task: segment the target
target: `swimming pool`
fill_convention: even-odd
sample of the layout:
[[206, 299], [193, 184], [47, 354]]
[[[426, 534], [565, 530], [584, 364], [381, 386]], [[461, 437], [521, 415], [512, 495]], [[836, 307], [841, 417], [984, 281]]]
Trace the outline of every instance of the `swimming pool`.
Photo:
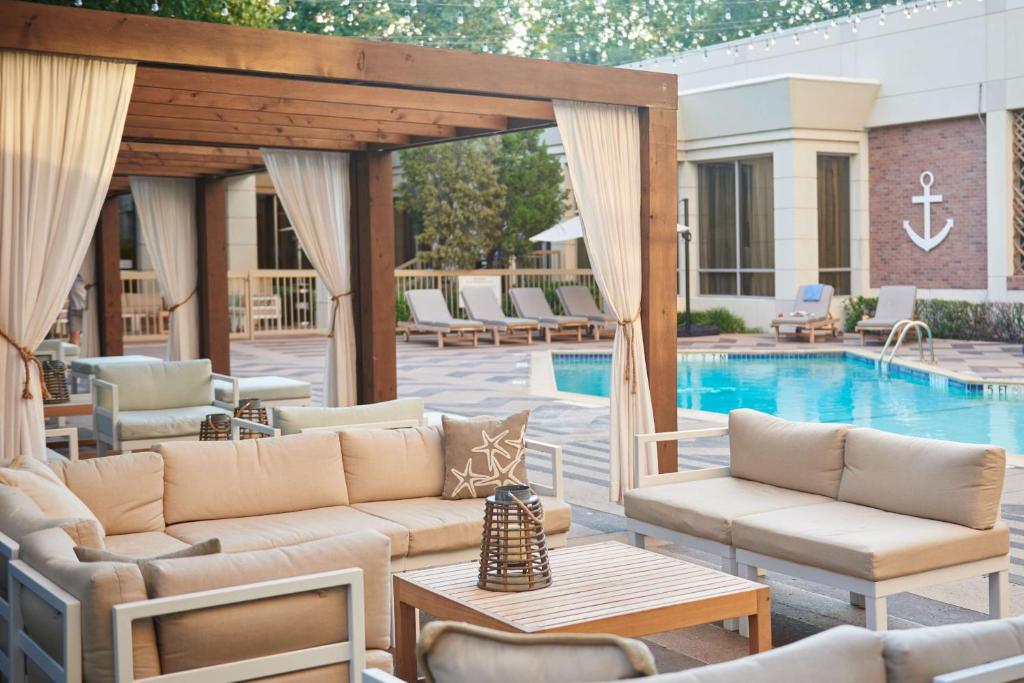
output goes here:
[[[871, 360], [847, 354], [778, 357], [736, 354], [684, 354], [680, 356], [677, 386], [679, 407], [725, 414], [736, 408], [751, 408], [788, 419], [825, 422], [845, 422], [904, 434], [975, 443], [991, 443], [1004, 447], [1008, 453], [1024, 454], [1024, 401], [986, 397], [981, 384], [965, 384], [937, 375], [894, 366], [889, 376], [880, 376]], [[553, 354], [556, 385], [562, 391], [607, 397], [609, 392], [610, 354]]]

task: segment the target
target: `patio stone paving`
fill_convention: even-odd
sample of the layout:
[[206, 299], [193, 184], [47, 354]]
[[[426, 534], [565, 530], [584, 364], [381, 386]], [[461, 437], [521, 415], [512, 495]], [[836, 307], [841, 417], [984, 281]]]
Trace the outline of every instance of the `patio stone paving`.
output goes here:
[[[531, 409], [529, 433], [533, 438], [560, 444], [564, 449], [566, 492], [574, 513], [573, 544], [625, 537], [621, 507], [607, 500], [607, 406], [599, 399], [575, 399], [531, 393], [530, 373], [532, 353], [549, 349], [610, 351], [610, 342], [534, 344], [506, 344], [497, 348], [483, 342], [478, 349], [457, 345], [438, 350], [422, 339], [398, 344], [399, 396], [422, 396], [428, 410], [464, 415], [505, 414], [524, 409]], [[863, 623], [863, 612], [848, 605], [845, 593], [781, 575], [769, 574], [767, 580], [774, 590], [773, 630], [776, 646], [842, 623]], [[937, 624], [984, 619], [987, 606], [987, 582], [980, 577], [889, 599], [890, 628]], [[314, 402], [320, 402], [323, 338], [304, 337], [232, 342], [232, 371], [239, 376], [277, 374], [308, 380], [314, 385]], [[745, 655], [747, 640], [714, 626], [668, 633], [647, 639], [664, 672]], [[1006, 344], [935, 341], [939, 367], [978, 378], [1024, 380], [1024, 359], [1020, 347]], [[1012, 468], [1008, 471], [1002, 514], [1012, 527], [1011, 614], [1024, 614], [1024, 469]], [[797, 351], [861, 347], [858, 339], [831, 340], [813, 345], [785, 340], [776, 343], [770, 335], [725, 335], [711, 338], [680, 340], [679, 348], [737, 351], [783, 349]], [[710, 439], [686, 446], [680, 457], [680, 468], [700, 468], [726, 462], [725, 439]], [[717, 558], [653, 540], [652, 549], [717, 567]], [[719, 424], [722, 416], [681, 412], [680, 429]], [[161, 344], [131, 344], [126, 353], [162, 354]], [[899, 356], [916, 360], [916, 349], [908, 345]], [[881, 343], [865, 347], [879, 353]], [[535, 471], [548, 472], [542, 464]]]

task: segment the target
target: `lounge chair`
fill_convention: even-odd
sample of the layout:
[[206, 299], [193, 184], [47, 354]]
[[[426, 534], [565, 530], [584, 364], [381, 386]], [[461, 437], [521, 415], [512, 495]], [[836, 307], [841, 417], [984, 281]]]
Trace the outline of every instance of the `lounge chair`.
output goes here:
[[582, 341], [582, 333], [591, 324], [587, 318], [580, 316], [557, 315], [553, 313], [543, 292], [540, 288], [511, 288], [509, 292], [513, 305], [518, 315], [523, 318], [536, 320], [545, 333], [545, 341], [550, 342], [552, 334], [563, 333], [575, 333], [577, 342]]
[[916, 286], [882, 286], [879, 291], [878, 305], [874, 316], [860, 321], [856, 325], [855, 330], [860, 333], [862, 346], [864, 345], [866, 334], [888, 335], [893, 327], [902, 320], [909, 320], [913, 319], [916, 301]]
[[470, 286], [463, 289], [461, 293], [463, 302], [469, 315], [475, 320], [479, 320], [490, 330], [495, 346], [500, 344], [500, 333], [510, 334], [523, 333], [528, 344], [532, 343], [532, 334], [540, 328], [539, 323], [535, 320], [506, 316], [493, 289], [485, 286]]
[[590, 323], [595, 340], [600, 340], [600, 334], [602, 329], [614, 329], [616, 318], [600, 310], [597, 305], [590, 290], [586, 287], [580, 286], [561, 286], [556, 291], [563, 308], [569, 316], [585, 317]]
[[772, 321], [771, 326], [775, 332], [776, 340], [780, 338], [781, 327], [794, 327], [794, 334], [798, 335], [806, 333], [811, 343], [815, 341], [816, 332], [829, 332], [834, 336], [837, 332], [836, 322], [831, 314], [830, 309], [833, 293], [833, 287], [829, 285], [817, 284], [810, 284], [798, 288], [794, 303], [794, 311], [784, 314]]
[[414, 332], [437, 333], [437, 346], [442, 349], [450, 334], [462, 338], [466, 335], [470, 336], [474, 347], [478, 346], [478, 334], [485, 331], [484, 323], [474, 320], [462, 320], [454, 318], [451, 314], [440, 290], [434, 289], [406, 290], [405, 295], [412, 319], [402, 325], [406, 342]]

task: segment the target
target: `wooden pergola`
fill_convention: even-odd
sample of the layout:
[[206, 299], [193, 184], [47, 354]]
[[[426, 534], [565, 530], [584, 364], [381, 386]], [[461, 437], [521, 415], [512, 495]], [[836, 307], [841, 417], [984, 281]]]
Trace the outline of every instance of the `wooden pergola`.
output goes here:
[[[553, 99], [636, 106], [641, 123], [643, 289], [642, 322], [657, 429], [676, 429], [676, 130], [677, 84], [672, 75], [161, 18], [0, 0], [0, 48], [126, 60], [139, 64], [110, 194], [127, 193], [129, 174], [196, 178], [200, 269], [201, 351], [221, 372], [230, 370], [224, 178], [263, 170], [259, 147], [344, 151], [351, 154], [353, 265], [360, 403], [392, 399], [397, 392], [394, 279], [394, 226], [391, 152], [408, 147], [554, 125]], [[118, 212], [114, 199], [107, 199], [95, 237], [102, 311], [100, 322], [103, 354], [123, 354]], [[661, 472], [676, 470], [675, 450], [667, 449], [659, 453]]]

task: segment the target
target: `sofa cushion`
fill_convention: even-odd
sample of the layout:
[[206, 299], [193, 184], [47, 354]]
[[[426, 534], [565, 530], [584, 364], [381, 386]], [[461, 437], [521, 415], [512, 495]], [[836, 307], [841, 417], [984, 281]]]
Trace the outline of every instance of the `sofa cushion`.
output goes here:
[[849, 426], [840, 424], [792, 422], [747, 409], [739, 409], [729, 413], [730, 468], [732, 476], [805, 492], [835, 498], [838, 492], [843, 468], [844, 442]]
[[[341, 588], [316, 591], [165, 616], [156, 619], [162, 673], [166, 674], [212, 665], [324, 645], [347, 640], [347, 589]], [[156, 598], [356, 567], [361, 568], [365, 599], [366, 648], [383, 649], [390, 647], [390, 566], [388, 540], [377, 532], [363, 531], [287, 547], [240, 553], [227, 553], [180, 559], [155, 560], [150, 563], [151, 594]]]
[[141, 355], [127, 355], [123, 356], [105, 356], [82, 358], [77, 358], [71, 361], [70, 366], [70, 370], [75, 373], [83, 375], [95, 375], [97, 367], [104, 364], [163, 363], [161, 359], [153, 357]]
[[[253, 679], [254, 683], [336, 683], [350, 680], [349, 667], [346, 663], [330, 665], [273, 676]], [[384, 650], [367, 649], [365, 653], [365, 668], [377, 668], [390, 674], [393, 670], [393, 662], [391, 654]]]
[[[198, 437], [203, 420], [210, 414], [220, 414], [231, 415], [231, 411], [210, 405], [202, 405], [187, 407], [169, 408], [153, 410], [133, 410], [120, 412], [117, 427], [117, 435], [123, 441], [141, 440], [154, 440], [183, 437]], [[94, 416], [102, 433], [113, 434], [113, 428], [109, 416], [98, 414]]]
[[377, 422], [386, 422], [423, 419], [423, 403], [421, 398], [405, 398], [371, 404], [343, 407], [273, 407], [273, 424], [285, 435], [298, 433], [304, 428], [360, 425]]
[[155, 447], [164, 459], [165, 488], [164, 497], [164, 514], [167, 525], [183, 522], [264, 515], [348, 504], [348, 499], [338, 437], [335, 433], [315, 432], [291, 436], [230, 442], [167, 442]]
[[366, 514], [348, 506], [336, 506], [269, 515], [181, 523], [168, 527], [167, 533], [183, 542], [191, 544], [213, 537], [220, 539], [225, 552], [240, 552], [292, 545], [360, 530], [374, 530], [390, 538], [392, 557], [404, 557], [408, 551], [409, 534], [406, 528], [384, 519]]
[[12, 467], [0, 468], [0, 483], [19, 489], [32, 499], [46, 517], [53, 519], [85, 519], [95, 522], [101, 538], [104, 534], [103, 526], [89, 507], [72, 492], [49, 466], [29, 456], [20, 456], [13, 461]]
[[[356, 509], [399, 525], [408, 530], [409, 536], [408, 556], [412, 557], [433, 553], [479, 547], [482, 539], [484, 504], [484, 499], [466, 499], [451, 501], [436, 497], [354, 504]], [[571, 521], [571, 508], [566, 502], [542, 496], [545, 532], [549, 535], [563, 533], [569, 530]]]
[[951, 523], [898, 514], [843, 502], [833, 502], [814, 506], [790, 508], [738, 518], [733, 522], [732, 539], [735, 547], [850, 576], [877, 581], [987, 558], [1005, 555], [1009, 552], [1009, 529], [1002, 521], [990, 530], [977, 530]]
[[845, 466], [839, 493], [840, 500], [899, 513], [960, 524], [976, 529], [989, 529], [997, 522], [1005, 472], [1006, 455], [1002, 448], [904, 436], [866, 428], [852, 429], [847, 437]]
[[343, 431], [339, 434], [349, 500], [353, 503], [425, 497], [440, 496], [444, 478], [444, 456], [442, 432], [438, 426], [401, 429], [360, 429]]
[[883, 634], [884, 650], [888, 683], [930, 683], [936, 676], [1006, 658], [1020, 656], [1024, 651], [1024, 620], [1017, 618], [894, 631]]
[[[303, 381], [279, 376], [259, 376], [255, 377], [238, 378], [240, 400], [257, 399], [263, 401], [302, 400], [311, 398], [311, 383]], [[218, 401], [229, 403], [233, 400], [231, 383], [221, 380], [214, 380], [215, 397]]]
[[[95, 378], [118, 385], [119, 409], [123, 411], [145, 411], [208, 405], [213, 404], [214, 394], [211, 362], [207, 359], [177, 361], [103, 364], [96, 366]], [[100, 391], [98, 395], [101, 407], [110, 408], [110, 392]]]
[[627, 517], [727, 545], [731, 544], [731, 528], [733, 520], [746, 515], [786, 508], [832, 502], [831, 498], [778, 487], [754, 481], [729, 477], [717, 477], [703, 480], [653, 486], [627, 491], [624, 495], [624, 509]]
[[135, 558], [152, 557], [178, 551], [186, 548], [190, 545], [164, 532], [148, 532], [113, 535], [108, 535], [104, 540], [105, 549], [119, 555]]
[[160, 559], [173, 559], [185, 557], [191, 557], [214, 554], [222, 552], [222, 548], [219, 539], [213, 538], [196, 544], [190, 545], [157, 555], [140, 556], [125, 555], [105, 549], [100, 549], [76, 546], [73, 550], [81, 562], [132, 562], [143, 568], [143, 574], [145, 579], [145, 563]]
[[163, 459], [158, 454], [150, 452], [126, 453], [116, 457], [96, 458], [65, 463], [61, 469], [62, 477], [68, 488], [84, 502], [97, 517], [108, 534], [118, 535], [162, 531], [164, 527], [163, 504]]
[[886, 672], [882, 654], [882, 638], [880, 634], [848, 625], [842, 625], [758, 655], [675, 673], [670, 673], [644, 679], [644, 683], [731, 683], [827, 681], [831, 683], [886, 683]]
[[[21, 558], [29, 565], [78, 599], [81, 603], [83, 676], [86, 682], [114, 680], [113, 637], [111, 610], [114, 605], [148, 599], [146, 588], [139, 568], [133, 564], [107, 562], [81, 563], [74, 554], [74, 542], [59, 529], [47, 529], [26, 536], [21, 542]], [[160, 671], [155, 632], [151, 620], [140, 620], [133, 623], [133, 652], [134, 674], [136, 679], [159, 675]]]

